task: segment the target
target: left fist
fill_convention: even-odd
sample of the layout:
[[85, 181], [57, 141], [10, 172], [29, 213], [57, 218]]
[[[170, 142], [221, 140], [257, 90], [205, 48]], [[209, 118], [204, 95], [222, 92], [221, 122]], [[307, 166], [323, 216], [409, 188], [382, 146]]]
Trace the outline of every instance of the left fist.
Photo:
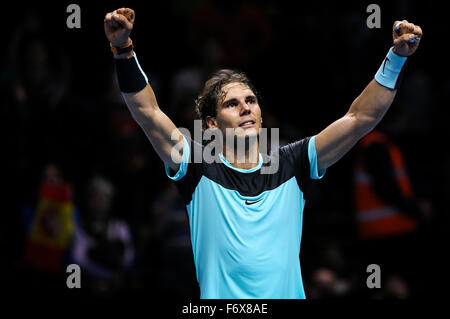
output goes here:
[[393, 43], [394, 45], [393, 52], [398, 55], [406, 57], [412, 55], [416, 51], [418, 47], [423, 34], [421, 27], [408, 22], [406, 19], [402, 21], [395, 21], [393, 28]]

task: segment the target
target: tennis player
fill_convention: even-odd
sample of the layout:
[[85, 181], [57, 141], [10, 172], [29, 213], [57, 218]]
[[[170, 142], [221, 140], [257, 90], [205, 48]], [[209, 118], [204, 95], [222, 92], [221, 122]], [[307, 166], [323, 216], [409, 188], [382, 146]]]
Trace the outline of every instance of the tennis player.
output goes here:
[[[328, 168], [341, 158], [364, 136], [374, 128], [388, 110], [396, 94], [407, 58], [417, 50], [422, 36], [421, 28], [405, 20], [395, 22], [393, 28], [393, 43], [374, 78], [353, 102], [346, 114], [317, 134], [272, 151], [269, 156], [261, 153], [256, 137], [261, 128], [262, 118], [256, 91], [244, 73], [228, 70], [219, 70], [206, 83], [196, 102], [196, 110], [203, 123], [203, 128], [221, 132], [224, 146], [216, 161], [195, 161], [196, 155], [203, 154], [205, 146], [181, 134], [179, 130], [160, 108], [147, 77], [139, 65], [130, 36], [135, 19], [134, 10], [122, 8], [106, 14], [103, 25], [114, 56], [119, 85], [132, 116], [144, 131], [157, 153], [164, 163], [167, 175], [174, 181], [184, 199], [189, 219], [192, 245], [197, 277], [202, 298], [225, 299], [271, 298], [280, 299], [298, 299], [305, 298], [299, 259], [302, 228], [302, 216], [305, 203], [304, 193], [314, 179], [320, 179]], [[270, 174], [261, 174], [262, 169], [276, 158], [279, 162], [278, 169]], [[239, 152], [232, 141], [245, 139], [245, 151]]]

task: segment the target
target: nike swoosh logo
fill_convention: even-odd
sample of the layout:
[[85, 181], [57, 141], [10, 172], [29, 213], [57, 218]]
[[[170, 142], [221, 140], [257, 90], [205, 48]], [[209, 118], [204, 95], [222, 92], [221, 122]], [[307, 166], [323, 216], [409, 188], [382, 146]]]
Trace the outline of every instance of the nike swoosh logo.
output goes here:
[[247, 200], [245, 200], [245, 204], [247, 205], [251, 205], [256, 203], [262, 200], [262, 198], [256, 201], [250, 202]]
[[387, 61], [391, 62], [390, 61], [388, 57], [386, 57], [384, 61], [382, 73], [384, 74], [385, 66]]

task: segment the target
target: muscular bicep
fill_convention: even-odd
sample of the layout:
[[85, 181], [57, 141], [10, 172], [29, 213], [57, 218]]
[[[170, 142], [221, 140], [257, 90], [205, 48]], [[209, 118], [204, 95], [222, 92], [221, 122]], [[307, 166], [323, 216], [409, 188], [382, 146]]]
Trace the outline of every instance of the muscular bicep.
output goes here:
[[315, 144], [317, 155], [317, 163], [319, 171], [327, 168], [332, 165], [345, 155], [358, 141], [364, 134], [362, 129], [354, 115], [352, 113], [348, 113], [334, 122], [316, 135]]
[[135, 93], [124, 93], [123, 95], [130, 111], [133, 117], [143, 130], [160, 158], [174, 171], [178, 170], [181, 160], [183, 152], [183, 137], [180, 131], [171, 120], [159, 107], [156, 102], [153, 91], [148, 84], [142, 91]]

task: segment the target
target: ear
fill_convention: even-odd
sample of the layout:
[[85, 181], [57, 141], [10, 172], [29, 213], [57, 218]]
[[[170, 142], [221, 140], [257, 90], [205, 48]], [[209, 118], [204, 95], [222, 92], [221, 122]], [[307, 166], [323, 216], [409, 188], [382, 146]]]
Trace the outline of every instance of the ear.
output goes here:
[[206, 119], [206, 123], [209, 128], [217, 128], [217, 122], [215, 118], [210, 116], [207, 116]]

